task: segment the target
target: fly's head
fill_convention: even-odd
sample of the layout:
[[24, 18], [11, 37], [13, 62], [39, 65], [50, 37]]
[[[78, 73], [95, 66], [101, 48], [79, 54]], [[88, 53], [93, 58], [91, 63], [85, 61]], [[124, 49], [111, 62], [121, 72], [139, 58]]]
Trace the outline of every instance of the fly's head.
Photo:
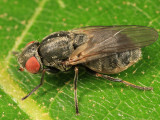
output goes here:
[[41, 72], [42, 72], [43, 68], [43, 63], [42, 65], [41, 59], [38, 53], [39, 42], [35, 42], [33, 41], [29, 43], [28, 43], [21, 53], [18, 58], [18, 62], [20, 65], [20, 69], [22, 72], [25, 68], [28, 72], [35, 74]]

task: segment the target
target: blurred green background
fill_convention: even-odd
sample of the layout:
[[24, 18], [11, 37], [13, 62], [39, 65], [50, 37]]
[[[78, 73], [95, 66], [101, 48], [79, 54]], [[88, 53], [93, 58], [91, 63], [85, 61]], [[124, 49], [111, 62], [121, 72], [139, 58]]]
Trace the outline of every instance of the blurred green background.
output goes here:
[[33, 41], [35, 40], [40, 41], [47, 35], [53, 32], [67, 30], [84, 26], [106, 25], [141, 25], [155, 28], [159, 33], [160, 29], [160, 0], [82, 0], [1, 0], [0, 3], [0, 77], [0, 120], [27, 120], [34, 119], [32, 120], [73, 119], [93, 119], [97, 120], [100, 119], [129, 119], [133, 120], [135, 119], [152, 120], [150, 119], [159, 120], [160, 118], [160, 68], [160, 43], [159, 39], [156, 43], [142, 49], [143, 57], [139, 62], [125, 71], [117, 75], [111, 75], [114, 77], [118, 77], [125, 80], [140, 86], [150, 86], [155, 89], [152, 91], [142, 91], [128, 87], [120, 83], [113, 83], [100, 78], [96, 78], [87, 73], [85, 69], [81, 68], [79, 72], [78, 91], [79, 109], [80, 113], [79, 117], [75, 115], [74, 97], [73, 91], [73, 82], [74, 72], [72, 71], [66, 73], [50, 74], [45, 76], [46, 83], [33, 95], [24, 101], [21, 101], [21, 98], [31, 91], [35, 86], [39, 84], [40, 79], [40, 75], [33, 75], [26, 72], [22, 72], [18, 71], [18, 65], [16, 56], [12, 55], [12, 51], [20, 51], [29, 41]]

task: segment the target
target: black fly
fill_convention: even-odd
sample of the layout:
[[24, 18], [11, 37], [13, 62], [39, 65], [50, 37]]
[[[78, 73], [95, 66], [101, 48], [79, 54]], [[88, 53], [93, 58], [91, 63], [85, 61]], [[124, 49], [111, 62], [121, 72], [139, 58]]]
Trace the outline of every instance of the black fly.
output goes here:
[[[44, 76], [45, 72], [49, 72], [54, 73], [58, 71], [65, 71], [69, 70], [73, 65], [75, 67], [74, 88], [75, 100], [76, 112], [78, 115], [79, 111], [78, 108], [77, 91], [78, 69], [77, 65], [80, 64], [94, 71], [97, 77], [101, 77], [114, 82], [120, 82], [132, 87], [139, 89], [146, 90], [153, 90], [149, 87], [144, 87], [138, 86], [123, 80], [114, 78], [109, 76], [105, 74], [115, 74], [123, 71], [138, 61], [141, 57], [141, 48], [145, 46], [149, 45], [156, 41], [158, 37], [158, 34], [155, 29], [147, 27], [141, 26], [127, 26], [123, 25], [121, 26], [104, 26], [86, 27], [78, 29], [67, 31], [62, 31], [51, 34], [43, 39], [41, 43], [33, 41], [28, 43], [18, 58], [18, 61], [21, 67], [21, 72], [24, 69], [31, 73], [42, 73], [40, 84], [36, 87], [26, 96], [22, 100], [26, 99], [29, 96], [39, 88], [43, 84], [44, 80]], [[102, 75], [101, 73], [106, 73]]]

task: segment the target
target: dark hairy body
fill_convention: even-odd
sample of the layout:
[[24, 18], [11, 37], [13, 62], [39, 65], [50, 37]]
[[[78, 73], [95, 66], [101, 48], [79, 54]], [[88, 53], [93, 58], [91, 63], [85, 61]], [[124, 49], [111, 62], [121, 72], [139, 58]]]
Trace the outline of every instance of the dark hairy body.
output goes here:
[[[45, 66], [50, 68], [53, 69], [57, 68], [57, 69], [61, 71], [65, 71], [69, 69], [72, 66], [65, 66], [61, 64], [62, 62], [66, 61], [75, 49], [82, 44], [83, 44], [88, 40], [87, 36], [86, 36], [82, 34], [76, 34], [63, 31], [62, 32], [56, 33], [50, 36], [45, 38], [40, 44], [39, 51], [41, 57], [43, 58], [42, 61]], [[141, 50], [139, 49], [136, 49], [127, 51], [124, 52], [114, 53], [108, 56], [103, 57], [89, 62], [84, 63], [83, 65], [94, 71], [101, 73], [111, 74], [115, 74], [121, 72], [125, 70], [132, 65], [138, 61], [141, 57]], [[57, 37], [57, 39], [54, 38]]]

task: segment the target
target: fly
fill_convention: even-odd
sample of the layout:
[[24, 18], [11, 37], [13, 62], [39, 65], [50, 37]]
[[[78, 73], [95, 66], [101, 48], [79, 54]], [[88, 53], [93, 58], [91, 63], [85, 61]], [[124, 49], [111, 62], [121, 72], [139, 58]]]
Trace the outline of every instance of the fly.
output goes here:
[[28, 43], [18, 58], [18, 61], [20, 65], [20, 69], [22, 72], [25, 68], [29, 72], [35, 74], [40, 73], [42, 74], [40, 84], [33, 89], [29, 94], [22, 98], [22, 101], [28, 97], [38, 89], [44, 82], [44, 76], [45, 72], [55, 73], [59, 71], [67, 71], [73, 67], [75, 68], [74, 85], [74, 94], [76, 113], [77, 115], [79, 112], [78, 106], [77, 91], [78, 69], [78, 65], [80, 64], [88, 68], [93, 71], [95, 76], [104, 78], [111, 81], [116, 82], [120, 82], [134, 88], [145, 90], [152, 90], [152, 87], [144, 87], [138, 86], [118, 78], [114, 78], [105, 74], [114, 74], [122, 72], [135, 63], [141, 58], [141, 48], [149, 45], [155, 42], [158, 38], [158, 34], [155, 29], [143, 26], [123, 25], [121, 26], [100, 26], [86, 27], [72, 30], [68, 31], [62, 31], [53, 33], [44, 38], [42, 42], [32, 41]]

